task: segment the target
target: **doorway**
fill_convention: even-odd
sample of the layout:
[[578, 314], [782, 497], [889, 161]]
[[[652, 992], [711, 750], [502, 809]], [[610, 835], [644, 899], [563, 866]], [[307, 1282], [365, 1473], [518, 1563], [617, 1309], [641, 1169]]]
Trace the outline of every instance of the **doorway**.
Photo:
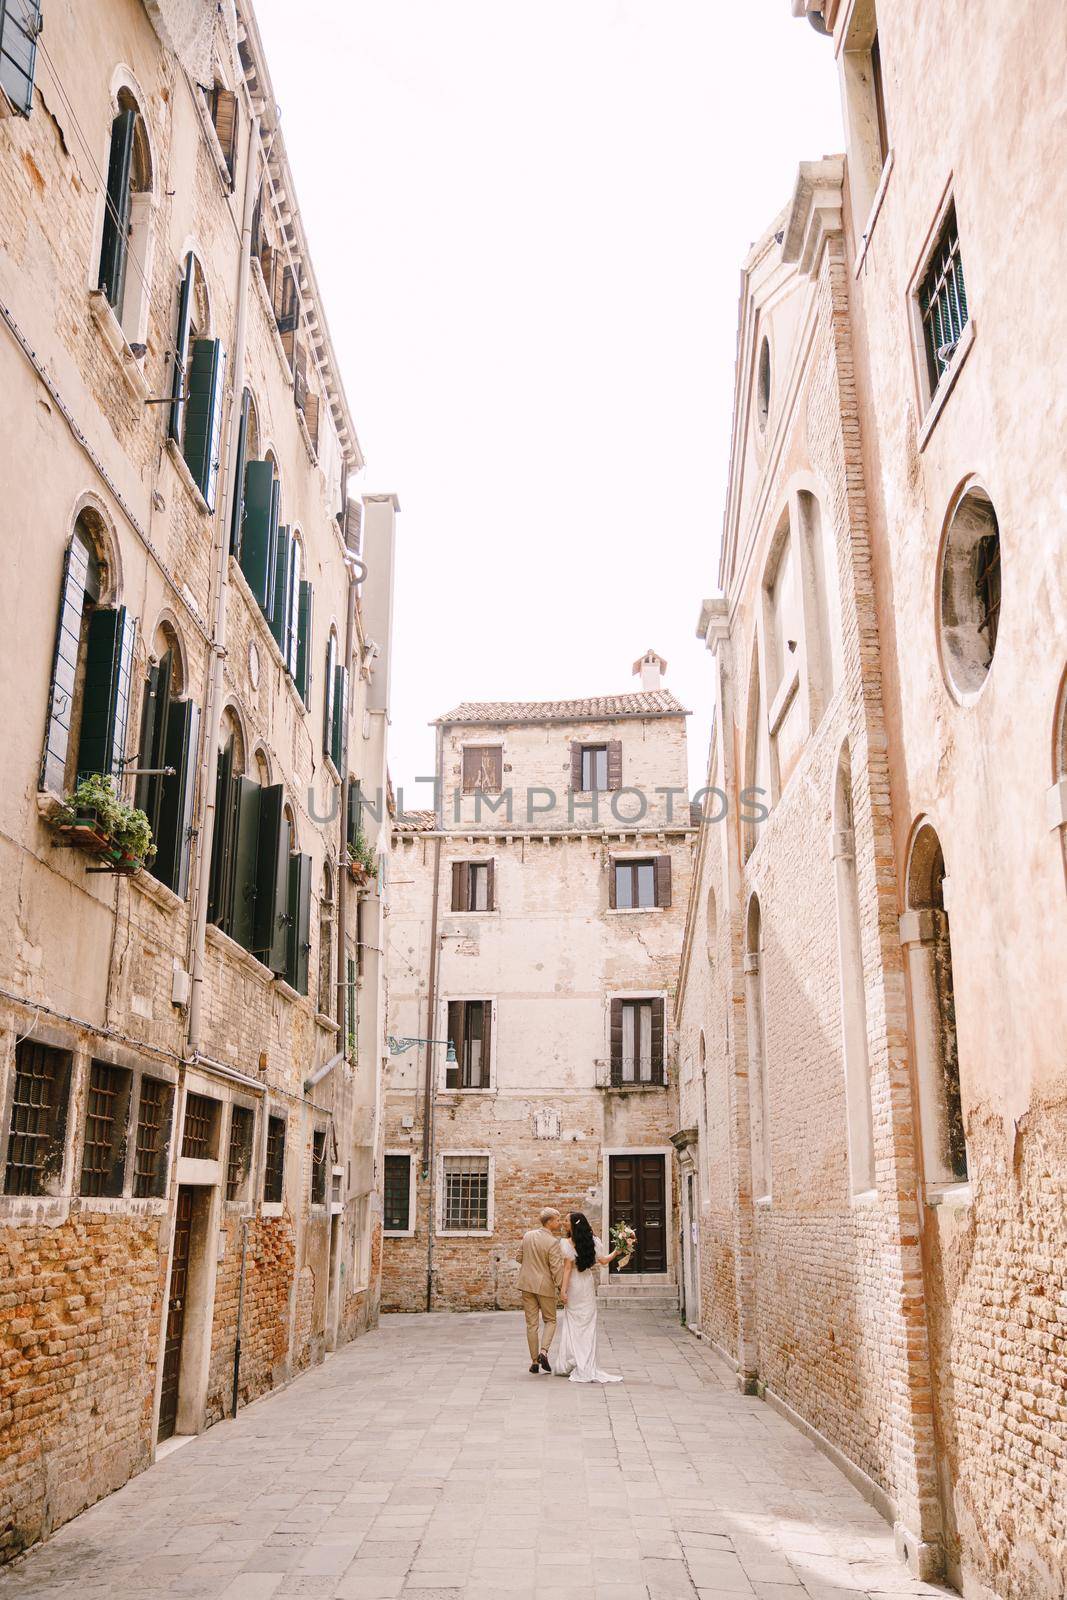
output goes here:
[[665, 1273], [667, 1269], [666, 1200], [666, 1159], [664, 1154], [609, 1155], [609, 1228], [619, 1221], [629, 1222], [637, 1231], [637, 1245], [627, 1271], [638, 1273]]
[[701, 1321], [699, 1245], [696, 1173], [690, 1169], [684, 1172], [683, 1245], [685, 1266], [684, 1277], [684, 1302], [687, 1326], [694, 1330], [700, 1330]]
[[169, 1295], [167, 1306], [158, 1434], [159, 1443], [174, 1435], [176, 1425], [186, 1304], [188, 1292], [192, 1229], [194, 1192], [190, 1186], [180, 1186], [178, 1192]]

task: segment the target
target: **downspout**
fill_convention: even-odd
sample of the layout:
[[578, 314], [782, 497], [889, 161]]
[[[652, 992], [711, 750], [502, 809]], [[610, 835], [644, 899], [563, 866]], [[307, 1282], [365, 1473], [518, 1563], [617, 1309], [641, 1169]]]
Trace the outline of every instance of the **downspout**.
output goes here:
[[253, 212], [258, 190], [260, 118], [254, 113], [249, 128], [244, 201], [237, 283], [233, 365], [231, 369], [232, 392], [223, 486], [215, 526], [215, 598], [205, 715], [204, 745], [201, 766], [201, 799], [195, 910], [190, 964], [191, 984], [187, 1036], [190, 1056], [198, 1051], [202, 1034], [204, 966], [211, 861], [215, 822], [215, 797], [223, 691], [223, 666], [226, 654], [229, 534], [234, 466], [237, 456], [245, 366], [245, 347]]
[[[350, 798], [350, 767], [347, 742], [350, 730], [346, 726], [344, 747], [345, 763], [342, 775], [340, 819], [339, 823], [337, 921], [338, 977], [335, 993], [335, 1019], [340, 1022], [343, 1034], [345, 1010], [344, 999], [348, 997], [347, 982], [347, 827]], [[354, 569], [346, 563], [348, 588], [344, 659], [346, 667], [351, 668], [356, 609], [356, 581]], [[348, 1056], [347, 1037], [341, 1037], [342, 1056]]]
[[[435, 1189], [433, 1169], [434, 1066], [435, 1046], [429, 1042], [424, 1046], [426, 1053], [423, 1130], [423, 1173], [428, 1182], [426, 1310], [432, 1310], [433, 1284], [433, 1252], [435, 1209]], [[438, 965], [438, 931], [442, 837], [439, 832], [434, 841], [434, 867], [426, 1030], [427, 1042], [433, 1039], [437, 997]]]

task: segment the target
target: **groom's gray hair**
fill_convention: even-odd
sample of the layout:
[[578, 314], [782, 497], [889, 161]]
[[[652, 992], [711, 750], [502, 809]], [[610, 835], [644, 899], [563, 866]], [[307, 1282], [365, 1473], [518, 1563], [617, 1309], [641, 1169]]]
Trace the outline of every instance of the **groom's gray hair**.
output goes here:
[[555, 1218], [558, 1218], [561, 1214], [556, 1207], [545, 1207], [541, 1210], [539, 1219], [542, 1225]]

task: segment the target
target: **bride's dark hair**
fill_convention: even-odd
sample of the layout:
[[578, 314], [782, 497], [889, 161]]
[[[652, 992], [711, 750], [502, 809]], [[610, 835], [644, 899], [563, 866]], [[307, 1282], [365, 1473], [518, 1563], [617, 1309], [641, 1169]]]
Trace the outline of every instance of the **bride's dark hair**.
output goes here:
[[586, 1216], [579, 1212], [572, 1212], [569, 1217], [572, 1243], [576, 1253], [576, 1266], [579, 1271], [586, 1271], [596, 1263], [596, 1247], [591, 1226]]

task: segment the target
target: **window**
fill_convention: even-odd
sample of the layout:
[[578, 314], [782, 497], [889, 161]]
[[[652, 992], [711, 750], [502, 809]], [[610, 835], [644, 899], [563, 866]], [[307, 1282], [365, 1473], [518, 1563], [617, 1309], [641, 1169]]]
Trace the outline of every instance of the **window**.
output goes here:
[[40, 27], [40, 0], [0, 0], [0, 88], [16, 112], [24, 116], [31, 114], [37, 37]]
[[571, 789], [577, 792], [591, 792], [618, 791], [622, 786], [622, 750], [621, 741], [609, 741], [602, 744], [584, 744], [577, 742], [571, 744]]
[[268, 1118], [263, 1198], [267, 1203], [281, 1204], [283, 1194], [285, 1141], [285, 1120], [275, 1115]]
[[331, 629], [327, 647], [324, 714], [323, 749], [338, 776], [344, 769], [345, 747], [345, 733], [347, 717], [348, 675], [346, 667], [340, 662], [337, 637], [335, 632]]
[[125, 88], [119, 91], [117, 112], [112, 123], [97, 287], [110, 306], [128, 343], [144, 342], [147, 326], [151, 256], [151, 215], [152, 159], [146, 126], [133, 96]]
[[769, 1086], [764, 995], [764, 961], [761, 908], [754, 895], [749, 906], [744, 963], [748, 1061], [750, 1131], [753, 1163], [752, 1179], [755, 1198], [769, 1199], [771, 1190], [769, 1103]]
[[966, 699], [978, 694], [988, 674], [996, 651], [1001, 603], [1001, 550], [998, 521], [990, 498], [976, 485], [963, 495], [950, 516], [941, 556], [939, 637], [940, 653], [945, 676], [959, 698]]
[[485, 1089], [490, 1087], [492, 1002], [488, 1000], [464, 1000], [448, 1002], [448, 1037], [453, 1043], [457, 1059], [456, 1064], [446, 1064], [446, 1088]]
[[442, 1223], [445, 1232], [488, 1232], [489, 1168], [489, 1156], [444, 1156], [443, 1165]]
[[252, 1163], [254, 1136], [255, 1113], [253, 1109], [235, 1104], [231, 1110], [230, 1134], [227, 1159], [226, 1192], [227, 1201], [238, 1201], [248, 1198], [247, 1189]]
[[386, 1233], [409, 1233], [412, 1229], [411, 1206], [411, 1190], [412, 1158], [406, 1154], [386, 1154], [384, 1160], [383, 1228]]
[[967, 297], [955, 208], [953, 203], [950, 207], [918, 289], [918, 306], [921, 320], [930, 398], [934, 395], [944, 375], [950, 366], [969, 316]]
[[208, 110], [229, 176], [231, 191], [236, 177], [238, 117], [237, 95], [216, 81], [211, 88], [204, 91]]
[[502, 787], [503, 751], [501, 746], [467, 746], [463, 748], [462, 768], [463, 790], [465, 794], [480, 791], [488, 793], [499, 793]]
[[318, 1009], [321, 1014], [331, 1017], [334, 1013], [333, 975], [333, 920], [334, 910], [332, 874], [328, 863], [324, 863], [321, 893], [319, 907], [319, 946]]
[[165, 1195], [173, 1089], [169, 1083], [148, 1076], [141, 1078], [135, 1141], [133, 1192], [134, 1198], [158, 1198]]
[[186, 1101], [181, 1157], [193, 1159], [215, 1159], [218, 1152], [219, 1115], [222, 1104], [216, 1099], [196, 1093], [188, 1093]]
[[847, 741], [840, 752], [834, 796], [832, 850], [835, 878], [840, 999], [850, 1183], [853, 1195], [874, 1189], [873, 1117], [868, 1052], [866, 999], [862, 949], [862, 921], [856, 864], [850, 753]]
[[714, 887], [709, 887], [706, 904], [706, 922], [705, 933], [707, 958], [710, 966], [714, 967], [717, 955], [718, 925], [717, 902]]
[[16, 1046], [15, 1069], [6, 1158], [4, 1192], [10, 1195], [43, 1195], [56, 1192], [62, 1180], [63, 1152], [72, 1058], [69, 1052], [51, 1048], [29, 1039], [21, 1039]]
[[491, 911], [495, 909], [495, 863], [491, 860], [453, 862], [452, 867], [452, 888], [451, 909], [456, 912]]
[[662, 997], [628, 999], [612, 999], [610, 1008], [611, 1078], [612, 1085], [639, 1084], [663, 1085], [666, 1081], [665, 1070], [664, 1027], [665, 1007]]
[[65, 556], [41, 780], [43, 787], [59, 794], [70, 790], [81, 775], [93, 773], [119, 776], [123, 768], [131, 691], [136, 622], [124, 608], [100, 605], [105, 575], [96, 538], [101, 526], [95, 514], [87, 510], [79, 515]]
[[874, 0], [856, 0], [849, 23], [842, 55], [842, 71], [847, 150], [855, 236], [858, 243], [865, 230], [874, 226], [872, 210], [890, 154], [890, 146], [880, 37]]
[[159, 661], [150, 666], [143, 705], [136, 803], [148, 816], [157, 852], [147, 871], [184, 899], [188, 893], [192, 820], [195, 795], [200, 718], [200, 708], [190, 700], [181, 698], [180, 659], [176, 644], [165, 638]]
[[612, 860], [609, 905], [613, 909], [628, 910], [658, 908], [669, 908], [671, 904], [671, 858], [667, 854], [640, 860]]
[[209, 311], [206, 284], [202, 268], [193, 251], [185, 259], [178, 295], [169, 431], [183, 457], [209, 511], [214, 511], [221, 455], [226, 356], [219, 340], [208, 337]]
[[879, 36], [876, 31], [870, 47], [870, 64], [872, 88], [874, 99], [877, 134], [877, 146], [880, 164], [884, 165], [889, 153], [888, 128], [885, 105], [884, 87]]
[[771, 355], [768, 337], [764, 337], [760, 346], [757, 375], [756, 415], [758, 426], [761, 431], [765, 430], [769, 419], [771, 403]]
[[127, 1124], [132, 1076], [129, 1071], [105, 1063], [93, 1061], [90, 1069], [79, 1193], [89, 1197], [120, 1197], [123, 1191]]
[[327, 1137], [325, 1129], [315, 1129], [312, 1136], [311, 1186], [311, 1205], [316, 1206], [324, 1206], [326, 1202], [326, 1169]]

